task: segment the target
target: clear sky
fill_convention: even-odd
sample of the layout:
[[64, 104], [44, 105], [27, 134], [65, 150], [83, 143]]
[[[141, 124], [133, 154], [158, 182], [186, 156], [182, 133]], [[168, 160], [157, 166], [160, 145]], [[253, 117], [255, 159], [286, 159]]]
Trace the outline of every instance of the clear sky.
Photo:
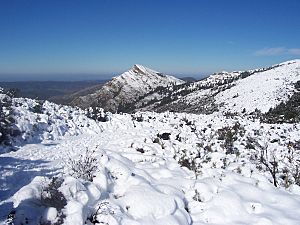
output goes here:
[[0, 79], [23, 79], [84, 79], [96, 78], [101, 79], [127, 70], [134, 64], [138, 63], [166, 73], [197, 76], [221, 70], [240, 70], [261, 67], [300, 57], [300, 0], [294, 0], [154, 0], [0, 0]]

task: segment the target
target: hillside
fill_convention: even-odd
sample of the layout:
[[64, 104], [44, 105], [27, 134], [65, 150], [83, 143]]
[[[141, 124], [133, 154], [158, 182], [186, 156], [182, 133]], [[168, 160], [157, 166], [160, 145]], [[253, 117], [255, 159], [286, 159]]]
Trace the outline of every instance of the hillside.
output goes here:
[[91, 106], [96, 107], [101, 107], [106, 110], [114, 112], [118, 111], [122, 111], [122, 108], [126, 106], [126, 104], [130, 104], [138, 99], [138, 98], [159, 87], [165, 87], [171, 85], [185, 83], [183, 81], [171, 76], [163, 74], [145, 67], [141, 65], [134, 65], [131, 69], [118, 76], [114, 77], [111, 81], [107, 82], [105, 85], [95, 92], [91, 94], [75, 98], [71, 104], [83, 108], [87, 108]]
[[272, 69], [257, 73], [254, 74], [244, 79], [238, 80], [232, 88], [228, 89], [223, 92], [218, 94], [215, 99], [217, 104], [222, 105], [221, 111], [242, 112], [244, 108], [248, 112], [253, 112], [257, 109], [264, 113], [268, 111], [272, 107], [278, 106], [281, 102], [286, 102], [295, 91], [295, 83], [300, 80], [300, 59], [283, 63]]
[[246, 71], [224, 72], [216, 73], [203, 80], [187, 84], [184, 84], [157, 90], [145, 95], [136, 102], [133, 108], [137, 111], [141, 111], [153, 110], [159, 112], [169, 111], [195, 113], [202, 113], [209, 114], [213, 112], [220, 111], [224, 113], [253, 113], [256, 109], [264, 113], [268, 111], [271, 107], [275, 107], [281, 103], [287, 101], [296, 91], [295, 84], [300, 78], [300, 60], [294, 60], [279, 64], [266, 68]]

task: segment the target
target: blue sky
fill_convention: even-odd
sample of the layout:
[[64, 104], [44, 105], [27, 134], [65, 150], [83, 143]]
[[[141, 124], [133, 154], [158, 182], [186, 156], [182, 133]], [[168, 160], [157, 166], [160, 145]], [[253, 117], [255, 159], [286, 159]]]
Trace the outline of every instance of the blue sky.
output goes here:
[[240, 70], [261, 67], [300, 57], [300, 0], [294, 0], [201, 0], [94, 0], [0, 0], [0, 79], [41, 79], [86, 79], [97, 78], [101, 79], [128, 70], [135, 62], [166, 73], [197, 76], [221, 70]]

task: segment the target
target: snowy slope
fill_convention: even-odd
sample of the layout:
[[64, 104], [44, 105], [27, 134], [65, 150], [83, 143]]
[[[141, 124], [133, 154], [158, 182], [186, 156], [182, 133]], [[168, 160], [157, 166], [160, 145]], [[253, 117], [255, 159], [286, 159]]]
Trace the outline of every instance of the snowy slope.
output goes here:
[[222, 111], [241, 112], [245, 108], [247, 112], [252, 112], [256, 109], [266, 112], [272, 107], [274, 107], [280, 103], [286, 101], [293, 92], [294, 90], [294, 85], [300, 78], [300, 60], [294, 60], [283, 63], [278, 67], [264, 72], [256, 73], [244, 79], [240, 80], [236, 82], [235, 86], [218, 94], [215, 98], [217, 104], [224, 104], [224, 107], [221, 108]]
[[17, 149], [21, 146], [27, 143], [47, 142], [53, 140], [58, 140], [64, 137], [75, 136], [84, 133], [100, 133], [102, 130], [101, 124], [87, 117], [85, 111], [75, 108], [55, 104], [47, 101], [43, 102], [26, 98], [12, 98], [11, 109], [13, 120], [13, 125], [14, 133], [11, 138], [12, 146], [8, 146], [0, 145], [0, 153]]
[[[249, 224], [284, 224], [299, 225], [300, 187], [293, 182], [292, 169], [295, 164], [288, 163], [288, 151], [293, 150], [293, 160], [299, 159], [299, 146], [293, 144], [299, 140], [299, 124], [287, 124], [269, 125], [239, 117], [228, 119], [219, 114], [209, 115], [176, 114], [172, 113], [144, 113], [133, 115], [113, 115], [111, 121], [101, 124], [103, 133], [86, 133], [40, 144], [31, 144], [23, 146], [16, 152], [5, 153], [0, 156], [1, 174], [1, 197], [0, 208], [1, 216], [7, 215], [14, 205], [16, 213], [11, 214], [16, 225], [22, 223], [35, 224], [48, 221], [57, 222], [61, 218], [65, 224], [131, 224], [168, 224], [172, 225], [197, 224], [218, 224], [222, 225]], [[87, 148], [94, 150], [94, 156], [97, 161], [93, 181], [72, 177], [67, 162], [71, 159], [79, 159]], [[267, 148], [269, 157], [274, 156], [278, 162], [278, 187], [273, 187], [271, 174], [255, 160], [255, 155], [260, 153], [260, 148]], [[58, 190], [66, 201], [62, 208], [41, 196], [51, 193], [46, 191], [53, 175], [60, 177]], [[228, 136], [223, 137], [223, 131], [229, 128], [233, 133], [233, 149], [227, 147]], [[286, 167], [290, 169], [287, 176], [291, 182], [288, 186], [284, 177]]]
[[172, 76], [166, 75], [163, 74], [145, 67], [141, 65], [134, 65], [130, 70], [118, 76], [114, 77], [111, 81], [107, 83], [99, 90], [92, 94], [85, 96], [80, 97], [74, 100], [71, 104], [85, 108], [91, 106], [96, 106], [104, 108], [106, 110], [114, 112], [121, 108], [121, 107], [131, 103], [137, 100], [138, 98], [160, 86], [164, 87], [169, 85], [180, 84], [185, 82]]
[[296, 82], [300, 80], [300, 60], [294, 60], [278, 64], [270, 67], [246, 71], [223, 72], [215, 73], [200, 81], [171, 87], [156, 91], [145, 96], [136, 103], [136, 109], [142, 111], [153, 110], [159, 112], [169, 111], [195, 113], [200, 114], [204, 113], [209, 114], [218, 111], [225, 113], [231, 112], [234, 113], [244, 113], [249, 114], [257, 109], [263, 112], [267, 112], [271, 107], [273, 108], [282, 102], [286, 102], [296, 90], [294, 86]]

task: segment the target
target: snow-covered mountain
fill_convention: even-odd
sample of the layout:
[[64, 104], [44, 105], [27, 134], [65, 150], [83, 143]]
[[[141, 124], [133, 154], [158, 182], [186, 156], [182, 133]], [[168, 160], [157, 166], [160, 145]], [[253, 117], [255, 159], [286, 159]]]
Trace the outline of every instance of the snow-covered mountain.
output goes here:
[[154, 91], [140, 98], [135, 104], [135, 108], [142, 111], [153, 110], [159, 112], [168, 111], [198, 113], [211, 113], [217, 111], [236, 113], [251, 113], [258, 110], [264, 113], [280, 104], [280, 103], [285, 102], [297, 91], [295, 87], [296, 82], [300, 80], [300, 60], [294, 60], [279, 64], [266, 68], [246, 71], [224, 72], [216, 73], [203, 80], [191, 83], [174, 86]]
[[71, 104], [82, 108], [86, 108], [92, 106], [96, 106], [104, 108], [106, 110], [114, 112], [119, 111], [123, 108], [139, 99], [142, 96], [154, 90], [158, 87], [165, 87], [171, 85], [181, 84], [185, 82], [172, 76], [166, 75], [161, 73], [145, 67], [141, 65], [136, 64], [129, 70], [120, 75], [115, 77], [110, 81], [106, 83], [103, 87], [95, 92], [95, 93], [84, 96], [79, 97], [73, 100]]
[[245, 71], [221, 72], [215, 73], [200, 81], [186, 83], [174, 77], [165, 75], [139, 65], [134, 65], [134, 67], [121, 75], [114, 78], [95, 93], [84, 96], [77, 97], [72, 101], [72, 105], [84, 108], [92, 106], [97, 106], [113, 112], [125, 112], [148, 111], [164, 112], [167, 111], [197, 113], [199, 114], [204, 113], [208, 114], [216, 111], [220, 111], [224, 113], [238, 113], [249, 114], [258, 111], [264, 113], [284, 102], [288, 101], [292, 95], [296, 92], [295, 83], [300, 80], [300, 60], [294, 60], [278, 64], [269, 67]]

